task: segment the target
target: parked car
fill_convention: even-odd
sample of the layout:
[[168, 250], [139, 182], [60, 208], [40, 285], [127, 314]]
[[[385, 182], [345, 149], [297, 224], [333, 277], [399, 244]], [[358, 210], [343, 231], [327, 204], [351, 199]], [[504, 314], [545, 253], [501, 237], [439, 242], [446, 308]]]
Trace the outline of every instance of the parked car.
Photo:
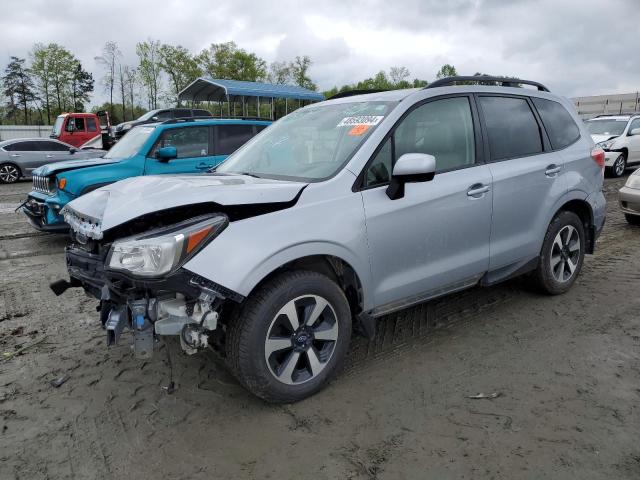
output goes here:
[[13, 183], [22, 178], [30, 178], [34, 170], [42, 165], [71, 160], [94, 158], [103, 155], [105, 151], [80, 151], [68, 144], [55, 140], [40, 138], [23, 138], [21, 139], [13, 139], [0, 142], [0, 183]]
[[[259, 397], [274, 402], [295, 402], [320, 390], [342, 366], [353, 330], [373, 337], [376, 319], [414, 304], [477, 285], [489, 285], [529, 272], [542, 290], [550, 294], [563, 294], [573, 285], [581, 269], [585, 253], [592, 253], [606, 216], [603, 183], [604, 152], [595, 146], [570, 102], [534, 82], [486, 77], [453, 77], [420, 89], [399, 90], [337, 99], [308, 106], [286, 116], [236, 152], [214, 172], [206, 175], [131, 179], [102, 188], [68, 204], [63, 215], [72, 228], [72, 245], [66, 249], [70, 279], [51, 284], [57, 294], [79, 285], [100, 301], [101, 315], [111, 345], [125, 327], [132, 328], [135, 354], [147, 358], [153, 350], [154, 336], [177, 335], [185, 351], [191, 354], [209, 345], [221, 352], [242, 385]], [[536, 85], [540, 89], [453, 84], [458, 81], [505, 82]]]
[[76, 112], [60, 114], [56, 119], [52, 128], [50, 138], [64, 142], [75, 147], [79, 148], [84, 144], [96, 138], [100, 139], [104, 137], [108, 145], [112, 145], [113, 141], [109, 116], [107, 111], [99, 111], [95, 113], [78, 113]]
[[635, 115], [609, 115], [596, 117], [585, 122], [594, 142], [605, 151], [605, 163], [607, 171], [612, 177], [619, 177], [623, 175], [628, 165], [640, 164], [640, 114]]
[[51, 232], [66, 232], [68, 228], [59, 212], [67, 203], [78, 197], [105, 185], [133, 176], [203, 172], [216, 166], [241, 145], [271, 123], [267, 121], [233, 120], [224, 119], [192, 120], [175, 120], [136, 127], [128, 135], [118, 142], [102, 157], [78, 161], [70, 161], [48, 164], [33, 171], [33, 188], [22, 208], [32, 225], [39, 230]]
[[619, 202], [622, 210], [628, 223], [634, 225], [640, 225], [640, 169], [633, 172], [628, 178], [624, 187], [619, 190]]
[[166, 109], [160, 109], [152, 110], [144, 114], [134, 121], [124, 122], [115, 126], [115, 138], [119, 139], [126, 134], [129, 130], [135, 126], [181, 118], [204, 117], [212, 117], [212, 113], [207, 110], [203, 109], [177, 108], [170, 108]]

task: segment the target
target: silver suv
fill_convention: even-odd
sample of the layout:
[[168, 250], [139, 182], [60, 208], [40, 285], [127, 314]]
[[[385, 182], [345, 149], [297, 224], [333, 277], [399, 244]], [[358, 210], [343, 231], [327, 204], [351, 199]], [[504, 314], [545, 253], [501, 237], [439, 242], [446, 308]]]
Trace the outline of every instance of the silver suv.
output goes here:
[[[124, 328], [132, 329], [134, 350], [140, 358], [151, 355], [157, 337], [174, 334], [189, 354], [209, 346], [221, 352], [242, 385], [262, 399], [279, 403], [300, 400], [320, 390], [340, 369], [354, 331], [372, 337], [378, 317], [430, 299], [477, 285], [490, 285], [527, 272], [550, 295], [568, 291], [581, 270], [585, 253], [592, 253], [605, 219], [605, 200], [602, 194], [604, 151], [597, 149], [569, 101], [552, 94], [537, 82], [489, 77], [455, 77], [432, 83], [431, 87], [343, 97], [302, 108], [271, 125], [209, 174], [131, 178], [99, 189], [72, 202], [63, 211], [72, 229], [72, 245], [66, 250], [70, 279], [51, 284], [57, 295], [69, 287], [81, 286], [98, 300], [109, 344], [116, 342]], [[471, 80], [494, 85], [456, 85]]]

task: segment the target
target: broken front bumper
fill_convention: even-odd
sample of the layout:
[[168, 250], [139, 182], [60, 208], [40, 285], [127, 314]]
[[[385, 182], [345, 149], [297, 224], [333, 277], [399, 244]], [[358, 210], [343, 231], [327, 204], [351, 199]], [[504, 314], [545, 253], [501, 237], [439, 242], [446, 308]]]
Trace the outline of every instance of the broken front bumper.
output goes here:
[[45, 196], [36, 196], [32, 193], [28, 197], [26, 201], [22, 206], [22, 211], [27, 217], [30, 224], [39, 231], [54, 233], [66, 233], [69, 229], [68, 225], [64, 222], [63, 218], [59, 213], [62, 207], [50, 198]]
[[71, 280], [53, 283], [52, 288], [58, 296], [70, 287], [83, 287], [86, 292], [100, 301], [101, 322], [107, 331], [107, 345], [117, 344], [122, 331], [128, 328], [133, 331], [134, 349], [138, 357], [145, 358], [152, 355], [155, 335], [179, 335], [184, 350], [191, 354], [208, 344], [208, 337], [216, 330], [219, 311], [226, 300], [241, 302], [244, 297], [185, 269], [180, 268], [163, 278], [143, 279], [106, 269], [105, 264], [108, 248], [103, 248], [100, 253], [92, 253], [76, 246], [66, 247], [67, 267]]

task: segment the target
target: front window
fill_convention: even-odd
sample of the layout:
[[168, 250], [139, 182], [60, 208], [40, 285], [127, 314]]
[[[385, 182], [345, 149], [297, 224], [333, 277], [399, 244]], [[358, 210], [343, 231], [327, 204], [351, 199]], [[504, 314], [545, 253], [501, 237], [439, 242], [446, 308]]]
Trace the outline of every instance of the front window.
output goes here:
[[147, 140], [154, 130], [154, 127], [144, 127], [140, 126], [132, 129], [107, 152], [103, 158], [109, 159], [124, 158], [129, 158], [137, 154], [140, 150], [142, 146]]
[[229, 173], [243, 173], [260, 177], [309, 181], [317, 181], [331, 177], [341, 169], [361, 145], [396, 105], [396, 102], [358, 102], [321, 105], [299, 110], [281, 119], [243, 146], [218, 167], [217, 171]]
[[65, 117], [61, 116], [60, 116], [56, 118], [56, 119], [53, 126], [52, 131], [53, 136], [58, 137], [61, 135], [63, 125]]
[[602, 119], [603, 120], [590, 120], [585, 122], [588, 130], [590, 134], [595, 135], [603, 135], [618, 136], [622, 134], [627, 123], [627, 120]]
[[152, 110], [140, 116], [136, 121], [145, 121], [150, 120], [153, 116], [157, 116], [159, 110]]

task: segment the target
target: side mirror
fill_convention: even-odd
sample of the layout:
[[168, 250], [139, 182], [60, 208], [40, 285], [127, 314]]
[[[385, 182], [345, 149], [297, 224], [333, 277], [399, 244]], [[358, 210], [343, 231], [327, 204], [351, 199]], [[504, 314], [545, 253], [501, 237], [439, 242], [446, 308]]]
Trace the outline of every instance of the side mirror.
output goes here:
[[404, 197], [404, 189], [405, 183], [430, 181], [435, 177], [436, 163], [436, 159], [433, 155], [418, 153], [409, 153], [401, 156], [394, 165], [391, 181], [386, 191], [388, 197], [392, 200], [398, 199]]
[[628, 135], [631, 136], [640, 135], [640, 128], [635, 128], [631, 130], [630, 130]]
[[156, 153], [156, 158], [160, 161], [166, 162], [172, 159], [177, 158], [177, 151], [176, 147], [172, 146], [167, 146], [159, 149]]
[[152, 119], [151, 120], [155, 122], [159, 121], [159, 117], [158, 116], [154, 116], [150, 118]]
[[69, 149], [69, 153], [71, 154], [75, 154], [78, 150], [77, 148], [73, 147]]

